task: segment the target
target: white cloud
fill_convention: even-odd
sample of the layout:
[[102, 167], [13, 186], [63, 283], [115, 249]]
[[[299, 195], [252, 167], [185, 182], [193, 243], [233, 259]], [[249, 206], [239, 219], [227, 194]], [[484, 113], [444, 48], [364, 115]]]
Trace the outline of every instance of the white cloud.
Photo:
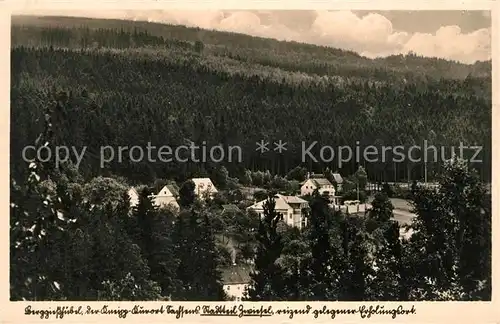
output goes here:
[[356, 51], [361, 53], [366, 51], [377, 52], [382, 52], [387, 51], [390, 47], [399, 46], [399, 43], [404, 41], [405, 33], [397, 33], [393, 31], [392, 24], [388, 19], [381, 15], [373, 13], [360, 17], [349, 11], [337, 11], [333, 12], [319, 12], [315, 20], [312, 25], [310, 38], [318, 37], [317, 42], [325, 45], [336, 46]]
[[456, 26], [442, 27], [434, 34], [415, 33], [404, 45], [403, 52], [412, 51], [427, 56], [433, 56], [446, 58], [468, 63], [472, 63], [477, 60], [486, 60], [491, 58], [491, 31], [488, 29], [480, 29], [470, 33], [462, 33], [460, 27]]
[[433, 34], [399, 32], [393, 30], [392, 23], [382, 15], [372, 13], [359, 17], [350, 12], [320, 12], [312, 25], [310, 39], [314, 43], [335, 46], [356, 51], [363, 55], [370, 57], [377, 57], [395, 54], [413, 52], [424, 56], [437, 57], [456, 60], [466, 63], [473, 63], [477, 60], [486, 60], [491, 58], [491, 39], [489, 29], [480, 29], [470, 33], [462, 33], [459, 26], [445, 26], [440, 28]]
[[175, 24], [184, 25], [191, 27], [198, 27], [206, 29], [211, 29], [219, 23], [224, 16], [222, 11], [194, 11], [190, 10], [176, 11], [168, 11], [158, 10], [152, 15], [148, 12], [144, 12], [144, 14], [147, 18], [148, 21], [155, 22], [171, 23]]
[[[212, 11], [194, 11], [190, 10], [180, 11], [151, 10], [141, 12], [133, 11], [90, 13], [80, 15], [95, 17], [102, 17], [107, 15], [112, 18], [119, 18], [178, 24], [203, 28], [242, 33], [257, 36], [275, 38], [281, 40], [289, 40], [336, 47], [353, 50], [370, 57], [384, 56], [412, 51], [420, 55], [437, 57], [456, 60], [466, 63], [472, 63], [478, 60], [486, 60], [491, 58], [491, 29], [481, 29], [468, 33], [463, 33], [459, 26], [443, 26], [434, 33], [410, 33], [394, 30], [391, 21], [381, 14], [371, 13], [360, 17], [350, 11], [322, 11], [316, 12], [308, 28], [302, 27], [312, 13], [304, 13], [302, 21], [299, 13], [281, 13], [269, 11], [242, 11], [234, 12]], [[265, 23], [261, 18], [264, 14], [267, 18]], [[281, 22], [286, 20], [286, 25]]]
[[262, 28], [261, 22], [259, 17], [255, 14], [251, 12], [239, 11], [232, 14], [228, 17], [219, 22], [218, 26], [215, 26], [217, 29], [227, 31], [243, 33], [247, 33], [246, 34], [259, 32]]

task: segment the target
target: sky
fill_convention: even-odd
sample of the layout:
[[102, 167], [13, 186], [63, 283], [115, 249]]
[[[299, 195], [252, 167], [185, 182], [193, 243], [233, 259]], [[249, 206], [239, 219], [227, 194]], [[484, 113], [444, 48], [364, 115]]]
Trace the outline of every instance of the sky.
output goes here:
[[139, 20], [177, 24], [224, 31], [237, 32], [257, 36], [329, 46], [356, 51], [360, 54], [369, 57], [380, 57], [396, 54], [412, 52], [425, 56], [445, 58], [467, 63], [491, 59], [491, 19], [489, 11], [321, 11], [266, 10], [230, 11], [147, 10], [143, 11], [131, 10], [127, 11], [84, 11], [42, 13], [46, 15], [61, 15]]

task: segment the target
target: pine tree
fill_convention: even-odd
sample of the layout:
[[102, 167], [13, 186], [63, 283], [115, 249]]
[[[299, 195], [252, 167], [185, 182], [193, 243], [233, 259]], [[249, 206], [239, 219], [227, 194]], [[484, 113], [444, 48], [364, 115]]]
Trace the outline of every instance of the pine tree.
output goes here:
[[260, 222], [257, 236], [258, 244], [255, 260], [255, 270], [250, 274], [251, 280], [245, 299], [252, 301], [270, 301], [283, 300], [285, 293], [283, 278], [284, 271], [277, 262], [281, 255], [283, 248], [283, 244], [280, 236], [277, 231], [278, 222], [282, 220], [283, 216], [275, 211], [275, 206], [276, 202], [272, 196], [263, 205], [264, 212]]
[[352, 301], [360, 301], [368, 299], [367, 296], [367, 288], [369, 279], [368, 276], [372, 275], [372, 270], [370, 266], [369, 254], [370, 244], [367, 237], [367, 233], [358, 229], [355, 233], [349, 249], [349, 257], [347, 269], [347, 276], [344, 281], [344, 293], [343, 300]]
[[411, 226], [414, 231], [409, 243], [411, 268], [416, 270], [411, 274], [415, 277], [411, 298], [431, 300], [483, 300], [491, 298], [491, 210], [486, 188], [474, 171], [469, 170], [465, 162], [457, 159], [453, 160], [444, 166], [444, 172], [440, 180], [438, 189], [429, 189], [423, 188], [417, 191], [414, 198], [415, 211], [418, 215]]
[[[10, 247], [10, 260], [11, 300], [43, 300], [58, 299], [62, 297], [61, 284], [54, 279], [53, 264], [50, 259], [53, 250], [53, 246], [57, 243], [55, 238], [63, 236], [71, 220], [61, 205], [61, 198], [44, 190], [40, 185], [42, 181], [49, 180], [55, 171], [53, 159], [46, 162], [36, 161], [31, 162], [29, 166], [30, 172], [25, 184], [18, 185], [14, 180], [11, 184]], [[49, 106], [44, 113], [45, 125], [44, 130], [36, 140], [35, 145], [38, 148], [43, 146], [51, 148], [53, 137], [53, 131], [52, 118], [55, 110]], [[62, 104], [56, 101], [53, 107], [58, 107]]]
[[400, 240], [399, 225], [396, 221], [388, 221], [377, 228], [371, 233], [373, 237], [374, 255], [374, 261], [371, 265], [372, 274], [367, 283], [367, 290], [365, 296], [367, 300], [387, 301], [396, 300], [408, 300], [407, 296], [408, 286], [406, 286], [406, 275], [403, 262], [402, 250], [403, 246]]
[[137, 225], [136, 228], [135, 239], [141, 250], [147, 253], [154, 248], [153, 234], [155, 218], [156, 218], [157, 209], [152, 200], [151, 194], [149, 188], [145, 187], [139, 194], [139, 199], [138, 203], [134, 208], [134, 212], [133, 216], [135, 221]]
[[372, 208], [368, 212], [368, 217], [373, 220], [381, 224], [388, 222], [393, 216], [393, 211], [394, 207], [388, 197], [385, 193], [377, 193], [372, 203]]
[[190, 210], [185, 210], [181, 212], [175, 224], [172, 236], [175, 251], [174, 255], [178, 262], [176, 270], [176, 274], [179, 281], [177, 288], [172, 295], [173, 300], [194, 300], [217, 301], [224, 300], [225, 296], [221, 282], [221, 274], [217, 268], [217, 255], [214, 235], [211, 226], [208, 215], [201, 214], [197, 209], [193, 208]]
[[148, 264], [148, 259], [144, 255], [137, 244], [133, 243], [122, 226], [120, 218], [116, 216], [117, 207], [113, 208], [109, 204], [106, 208], [93, 208], [92, 223], [86, 230], [92, 243], [91, 248], [93, 252], [88, 262], [91, 266], [88, 276], [91, 280], [89, 286], [95, 289], [99, 300], [158, 300], [161, 296], [161, 286], [152, 279], [152, 273]]
[[181, 208], [187, 208], [191, 206], [194, 202], [196, 197], [195, 190], [195, 185], [193, 181], [189, 180], [182, 184], [179, 190], [179, 204]]
[[198, 268], [198, 272], [196, 276], [200, 284], [196, 299], [197, 300], [218, 301], [225, 300], [226, 297], [223, 289], [221, 273], [218, 269], [218, 255], [216, 247], [215, 238], [209, 216], [205, 213], [198, 215], [193, 212], [193, 217], [199, 217], [201, 221], [198, 223], [196, 237], [197, 235], [196, 245], [199, 257], [197, 260]]
[[332, 241], [336, 235], [332, 232], [334, 225], [334, 218], [333, 211], [329, 208], [327, 199], [321, 195], [316, 190], [313, 194], [313, 198], [310, 204], [310, 212], [308, 233], [307, 237], [310, 245], [311, 253], [311, 258], [306, 261], [306, 270], [303, 274], [308, 287], [304, 293], [306, 298], [312, 300], [336, 300], [338, 297], [338, 272], [342, 266], [341, 261], [339, 261], [336, 243]]
[[177, 284], [175, 270], [177, 266], [177, 261], [174, 257], [174, 248], [169, 234], [172, 230], [172, 219], [167, 210], [159, 211], [153, 202], [149, 189], [146, 187], [141, 191], [138, 204], [134, 208], [134, 212], [133, 216], [136, 228], [134, 237], [136, 242], [139, 246], [144, 257], [150, 269], [151, 280], [156, 281], [161, 287], [161, 294], [166, 297], [170, 296], [176, 288]]

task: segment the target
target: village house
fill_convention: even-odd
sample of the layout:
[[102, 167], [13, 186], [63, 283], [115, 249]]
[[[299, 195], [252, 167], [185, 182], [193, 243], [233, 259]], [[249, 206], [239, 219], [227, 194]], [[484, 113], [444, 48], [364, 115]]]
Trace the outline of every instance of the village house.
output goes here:
[[128, 192], [128, 194], [130, 201], [130, 207], [133, 207], [137, 205], [139, 201], [139, 195], [137, 191], [134, 187], [131, 187]]
[[152, 196], [153, 200], [153, 203], [159, 207], [164, 207], [171, 206], [175, 208], [175, 209], [179, 209], [180, 208], [176, 200], [177, 195], [177, 191], [174, 186], [169, 185], [165, 185], [158, 193], [158, 194]]
[[319, 175], [315, 174], [309, 175], [308, 173], [308, 178], [302, 183], [301, 188], [301, 196], [311, 195], [316, 189], [322, 195], [327, 193], [329, 197], [334, 197], [336, 192], [334, 185], [323, 175]]
[[244, 296], [245, 291], [248, 286], [250, 282], [250, 274], [251, 270], [250, 266], [246, 265], [235, 265], [234, 262], [232, 266], [222, 271], [222, 276], [223, 288], [226, 294], [230, 297], [234, 298], [235, 301], [240, 301]]
[[218, 191], [212, 182], [210, 178], [194, 178], [192, 179], [191, 179], [195, 185], [195, 193], [199, 198], [203, 199], [207, 197], [212, 198]]
[[312, 174], [308, 173], [305, 181], [301, 183], [301, 195], [303, 196], [310, 195], [317, 189], [320, 194], [323, 195], [327, 194], [331, 203], [335, 205], [340, 205], [341, 196], [335, 194], [342, 191], [343, 179], [339, 173], [333, 173], [333, 177], [335, 181], [335, 184], [333, 184], [322, 174]]
[[[276, 205], [275, 206], [275, 212], [283, 214], [283, 220], [288, 226], [296, 227], [300, 229], [306, 227], [306, 216], [303, 209], [308, 208], [309, 205], [307, 201], [301, 198], [294, 196], [286, 196], [278, 194], [274, 197]], [[263, 217], [264, 210], [263, 206], [266, 200], [262, 200], [247, 208], [247, 210], [253, 210], [261, 217]]]

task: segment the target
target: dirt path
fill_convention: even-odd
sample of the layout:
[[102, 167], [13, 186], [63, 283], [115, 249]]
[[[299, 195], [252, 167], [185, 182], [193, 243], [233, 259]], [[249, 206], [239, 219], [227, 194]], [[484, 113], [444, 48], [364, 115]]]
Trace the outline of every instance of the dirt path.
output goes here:
[[411, 223], [412, 219], [416, 216], [415, 214], [411, 212], [412, 206], [409, 201], [408, 201], [404, 199], [396, 198], [392, 198], [390, 199], [394, 207], [394, 219], [400, 223], [402, 225]]

